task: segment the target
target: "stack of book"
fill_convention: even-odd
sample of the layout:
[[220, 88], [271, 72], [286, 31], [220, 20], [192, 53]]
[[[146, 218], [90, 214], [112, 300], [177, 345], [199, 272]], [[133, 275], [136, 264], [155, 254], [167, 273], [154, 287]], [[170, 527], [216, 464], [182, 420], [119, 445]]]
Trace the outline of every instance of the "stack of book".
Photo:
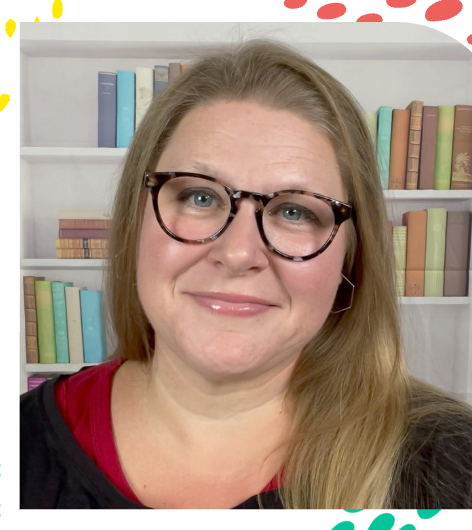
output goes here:
[[467, 211], [448, 211], [443, 208], [430, 208], [420, 211], [410, 211], [403, 213], [401, 226], [394, 226], [393, 222], [389, 221], [390, 234], [395, 259], [396, 273], [396, 287], [398, 296], [416, 297], [467, 296], [470, 256], [470, 245], [471, 213]]
[[25, 317], [26, 352], [27, 363], [44, 363], [48, 364], [61, 363], [98, 363], [106, 358], [106, 346], [105, 325], [102, 304], [102, 290], [89, 290], [85, 287], [74, 286], [72, 282], [53, 281], [47, 280], [43, 277], [29, 276], [23, 276], [23, 282]]
[[55, 376], [52, 374], [33, 374], [27, 378], [27, 390], [29, 391], [39, 386], [46, 381]]
[[135, 132], [154, 97], [159, 94], [189, 66], [183, 63], [171, 62], [167, 65], [155, 65], [154, 68], [148, 67], [137, 67], [133, 70], [118, 70], [114, 72], [98, 71], [98, 147], [127, 148]]
[[372, 136], [376, 144], [378, 168], [383, 189], [399, 190], [403, 189], [472, 190], [472, 105], [449, 105], [425, 106], [422, 101], [413, 100], [405, 110], [382, 105], [376, 112], [365, 112]]
[[112, 221], [108, 216], [94, 211], [85, 211], [81, 210], [73, 211], [58, 211], [59, 219], [59, 237], [55, 239], [56, 257], [62, 259], [104, 259], [108, 258], [109, 241], [108, 239]]

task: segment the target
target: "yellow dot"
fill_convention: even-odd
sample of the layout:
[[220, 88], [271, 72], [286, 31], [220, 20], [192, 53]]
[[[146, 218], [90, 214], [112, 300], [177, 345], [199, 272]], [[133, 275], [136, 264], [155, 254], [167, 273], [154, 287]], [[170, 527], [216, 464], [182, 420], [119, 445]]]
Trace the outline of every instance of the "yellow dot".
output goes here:
[[40, 22], [39, 18], [37, 16], [36, 19], [35, 18], [34, 22]]
[[0, 97], [0, 113], [4, 109], [10, 100], [10, 96], [7, 94], [2, 94]]
[[59, 18], [62, 16], [63, 12], [63, 8], [62, 1], [60, 0], [54, 0], [54, 2], [52, 6], [52, 14], [54, 18]]
[[16, 23], [14, 20], [10, 19], [6, 22], [5, 29], [7, 34], [11, 39], [11, 37], [14, 33], [16, 28]]

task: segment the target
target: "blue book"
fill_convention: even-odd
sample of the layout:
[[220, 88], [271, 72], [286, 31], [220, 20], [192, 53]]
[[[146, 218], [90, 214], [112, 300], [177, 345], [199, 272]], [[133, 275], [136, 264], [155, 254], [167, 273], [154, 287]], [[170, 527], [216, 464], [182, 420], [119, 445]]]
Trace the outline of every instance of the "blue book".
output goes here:
[[98, 290], [80, 290], [80, 305], [83, 343], [84, 359], [84, 363], [99, 363], [106, 358], [106, 343], [104, 322], [102, 308], [102, 291]]
[[116, 147], [116, 130], [117, 108], [117, 77], [116, 73], [104, 72], [98, 72], [98, 147]]
[[117, 110], [116, 133], [116, 147], [121, 148], [128, 148], [135, 130], [135, 71], [117, 70]]
[[67, 318], [65, 292], [65, 286], [73, 286], [73, 282], [67, 282], [53, 281], [52, 284], [53, 309], [54, 313], [54, 322], [56, 346], [56, 363], [69, 363], [69, 350], [67, 324]]
[[392, 125], [393, 107], [387, 106], [381, 106], [377, 111], [378, 120], [377, 137], [377, 160], [381, 184], [382, 189], [387, 190], [388, 188], [389, 176], [390, 156], [391, 134]]
[[168, 86], [169, 70], [168, 66], [160, 65], [154, 65], [154, 98], [157, 95]]

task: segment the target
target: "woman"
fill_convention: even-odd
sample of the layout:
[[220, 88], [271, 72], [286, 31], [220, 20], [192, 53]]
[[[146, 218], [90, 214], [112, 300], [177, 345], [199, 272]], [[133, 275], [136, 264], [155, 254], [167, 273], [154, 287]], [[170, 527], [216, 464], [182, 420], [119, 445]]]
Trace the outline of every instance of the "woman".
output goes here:
[[23, 398], [22, 507], [197, 508], [472, 508], [472, 409], [410, 376], [406, 370], [399, 327], [392, 261], [386, 234], [386, 214], [371, 139], [358, 104], [345, 88], [326, 72], [291, 49], [275, 43], [254, 41], [227, 52], [200, 60], [153, 102], [131, 144], [116, 197], [107, 284], [110, 314], [117, 337], [116, 360], [46, 384]]

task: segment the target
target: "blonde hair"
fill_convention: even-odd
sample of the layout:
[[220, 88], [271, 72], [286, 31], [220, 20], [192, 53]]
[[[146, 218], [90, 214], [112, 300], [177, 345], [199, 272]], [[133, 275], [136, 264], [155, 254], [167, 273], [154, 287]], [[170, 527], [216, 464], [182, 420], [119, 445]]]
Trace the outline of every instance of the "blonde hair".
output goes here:
[[405, 367], [394, 280], [394, 266], [386, 229], [386, 212], [372, 140], [359, 104], [344, 86], [321, 68], [289, 47], [274, 42], [257, 40], [241, 44], [230, 50], [202, 58], [194, 64], [153, 101], [133, 139], [125, 163], [114, 205], [109, 266], [106, 272], [106, 290], [110, 314], [117, 340], [116, 356], [147, 362], [154, 354], [154, 333], [140, 303], [136, 287], [137, 251], [146, 193], [142, 183], [144, 171], [155, 168], [159, 157], [183, 116], [193, 108], [223, 99], [238, 101], [251, 100], [271, 108], [292, 111], [314, 124], [331, 142], [335, 150], [344, 188], [356, 214], [355, 222], [348, 222], [348, 245], [342, 272], [356, 285], [351, 310], [329, 315], [321, 329], [302, 351], [290, 381], [287, 397], [292, 413], [294, 435], [289, 444], [280, 494], [285, 506], [291, 508], [383, 508], [392, 505], [392, 495], [409, 426], [424, 414], [425, 408], [411, 406], [411, 397], [418, 388], [433, 390], [410, 378]]

